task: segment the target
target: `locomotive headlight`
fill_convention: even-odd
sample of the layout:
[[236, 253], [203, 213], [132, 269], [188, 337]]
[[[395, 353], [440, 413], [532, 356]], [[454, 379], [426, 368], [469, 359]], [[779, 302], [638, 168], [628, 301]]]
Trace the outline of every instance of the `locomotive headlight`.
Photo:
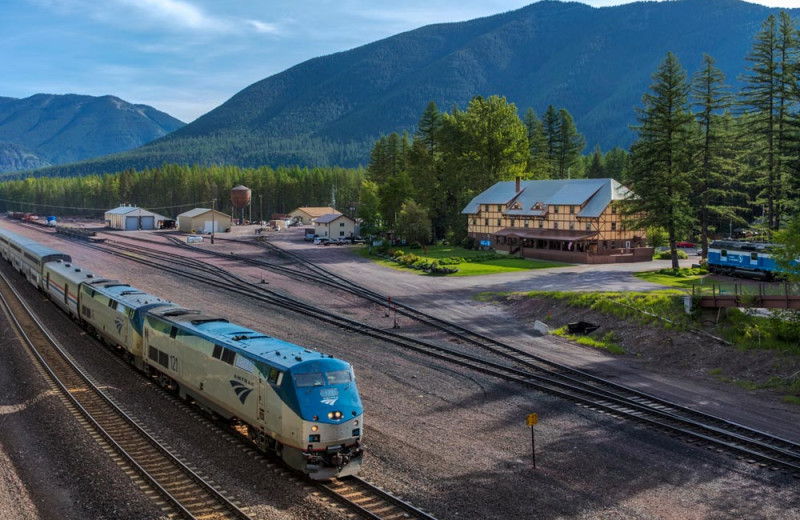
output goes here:
[[317, 425], [312, 425], [311, 427], [311, 431], [313, 432], [317, 432], [319, 428], [318, 427]]
[[342, 412], [338, 411], [336, 411], [334, 415], [337, 420], [342, 418], [343, 416]]
[[342, 419], [343, 415], [341, 411], [336, 411], [334, 412], [329, 412], [328, 415], [329, 419], [334, 420], [338, 420]]
[[329, 412], [328, 415], [329, 419], [334, 419], [334, 412]]

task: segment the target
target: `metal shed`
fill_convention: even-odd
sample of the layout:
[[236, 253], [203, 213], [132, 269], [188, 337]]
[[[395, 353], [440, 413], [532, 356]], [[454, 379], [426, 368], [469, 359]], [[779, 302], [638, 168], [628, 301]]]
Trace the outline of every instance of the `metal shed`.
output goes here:
[[194, 232], [199, 233], [223, 232], [229, 230], [232, 224], [232, 217], [224, 213], [207, 208], [196, 208], [178, 215], [178, 229], [183, 232], [190, 233]]
[[105, 220], [106, 226], [113, 229], [128, 230], [152, 230], [161, 228], [161, 222], [168, 220], [166, 217], [139, 207], [131, 206], [121, 206], [105, 213]]

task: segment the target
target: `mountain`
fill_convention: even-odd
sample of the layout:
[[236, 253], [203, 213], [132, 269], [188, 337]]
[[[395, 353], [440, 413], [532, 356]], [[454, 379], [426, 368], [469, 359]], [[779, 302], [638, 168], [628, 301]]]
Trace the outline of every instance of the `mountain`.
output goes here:
[[11, 171], [52, 164], [68, 163], [136, 148], [183, 126], [182, 122], [164, 113], [145, 105], [134, 105], [112, 96], [97, 97], [76, 95], [58, 95], [39, 94], [23, 99], [0, 97], [0, 171]]
[[52, 165], [50, 162], [31, 151], [21, 146], [9, 143], [4, 143], [0, 142], [0, 172], [10, 172], [36, 169]]
[[367, 163], [374, 139], [394, 131], [413, 130], [428, 103], [433, 100], [441, 110], [449, 110], [455, 105], [464, 108], [473, 96], [501, 95], [516, 104], [521, 117], [530, 106], [541, 116], [549, 104], [569, 110], [587, 141], [587, 151], [598, 144], [604, 149], [629, 146], [634, 136], [628, 126], [635, 122], [635, 110], [651, 82], [651, 75], [671, 50], [691, 75], [700, 65], [703, 53], [713, 56], [733, 87], [740, 86], [737, 76], [744, 73], [754, 36], [768, 15], [779, 11], [737, 0], [684, 0], [664, 2], [643, 2], [597, 9], [583, 4], [542, 1], [514, 11], [465, 22], [426, 26], [354, 49], [307, 61], [249, 86], [217, 108], [171, 134], [133, 151], [50, 172], [63, 175], [89, 171], [118, 171], [125, 168], [159, 165], [163, 162], [194, 163], [230, 163], [244, 166], [293, 164], [354, 166]]

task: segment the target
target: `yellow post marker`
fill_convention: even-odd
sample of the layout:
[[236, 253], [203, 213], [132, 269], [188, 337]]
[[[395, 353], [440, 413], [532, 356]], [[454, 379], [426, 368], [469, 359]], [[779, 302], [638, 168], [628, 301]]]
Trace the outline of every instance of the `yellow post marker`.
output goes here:
[[538, 422], [538, 414], [534, 413], [527, 415], [526, 425], [531, 428], [532, 438], [532, 456], [533, 468], [536, 469], [535, 446], [535, 432], [534, 427]]

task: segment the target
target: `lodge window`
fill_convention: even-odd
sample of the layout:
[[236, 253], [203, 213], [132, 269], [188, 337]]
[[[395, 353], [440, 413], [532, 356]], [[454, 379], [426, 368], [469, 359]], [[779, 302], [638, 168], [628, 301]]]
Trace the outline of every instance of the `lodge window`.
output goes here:
[[587, 222], [586, 225], [586, 230], [588, 231], [592, 231], [592, 227], [591, 222]]
[[574, 214], [575, 212], [575, 208], [574, 206], [570, 206], [570, 214]]
[[340, 227], [344, 227], [345, 225], [344, 221], [343, 223], [342, 221], [340, 224]]
[[527, 228], [529, 227], [529, 222], [526, 218], [524, 222], [524, 227]]
[[503, 209], [502, 205], [497, 205], [497, 211], [502, 213]]
[[569, 224], [569, 228], [570, 230], [574, 230], [575, 226], [574, 222], [570, 222]]
[[502, 219], [497, 219], [497, 227], [502, 226]]
[[472, 221], [472, 225], [476, 225], [476, 223], [477, 219], [475, 218], [473, 218]]
[[489, 220], [490, 219], [486, 218], [484, 224], [486, 226], [490, 225], [489, 224]]
[[612, 214], [616, 214], [616, 207], [613, 205], [611, 205], [611, 212]]
[[557, 214], [559, 213], [559, 209], [558, 206], [553, 206], [553, 211], [556, 215]]
[[616, 232], [617, 226], [616, 222], [612, 222], [611, 225], [611, 230]]
[[558, 229], [558, 222], [553, 222], [553, 229]]
[[540, 220], [539, 223], [539, 227], [540, 229], [543, 228], [543, 221]]

